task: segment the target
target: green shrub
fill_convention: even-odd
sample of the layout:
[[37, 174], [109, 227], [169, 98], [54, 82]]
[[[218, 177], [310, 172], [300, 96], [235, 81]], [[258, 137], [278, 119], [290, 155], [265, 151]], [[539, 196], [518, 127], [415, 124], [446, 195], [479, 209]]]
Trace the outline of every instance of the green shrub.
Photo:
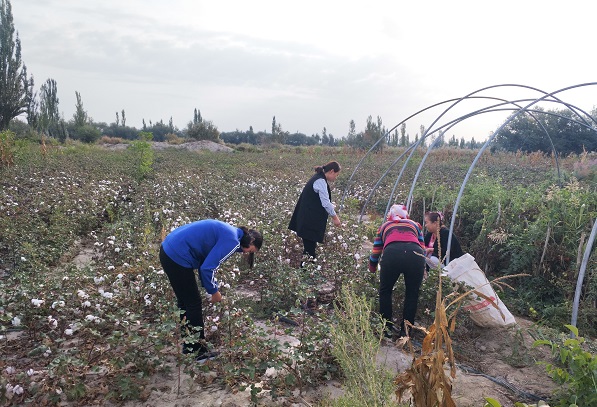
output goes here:
[[552, 354], [556, 359], [555, 363], [539, 362], [545, 365], [548, 373], [557, 383], [563, 385], [554, 395], [556, 400], [552, 405], [561, 407], [574, 406], [592, 406], [597, 405], [597, 356], [583, 349], [584, 338], [578, 336], [578, 329], [570, 324], [565, 326], [574, 334], [574, 338], [564, 338], [560, 344], [549, 340], [539, 340], [534, 343], [533, 347], [544, 345], [551, 347]]

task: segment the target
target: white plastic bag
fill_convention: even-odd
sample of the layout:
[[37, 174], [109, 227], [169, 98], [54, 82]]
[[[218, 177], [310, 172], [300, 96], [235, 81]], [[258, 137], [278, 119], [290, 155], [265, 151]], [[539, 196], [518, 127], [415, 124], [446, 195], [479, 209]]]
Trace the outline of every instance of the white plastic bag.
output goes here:
[[466, 253], [464, 255], [450, 262], [444, 269], [446, 275], [456, 282], [462, 282], [491, 299], [494, 303], [498, 305], [499, 310], [492, 305], [490, 301], [473, 293], [466, 299], [467, 303], [464, 309], [470, 312], [470, 316], [474, 323], [483, 327], [506, 327], [516, 324], [515, 319], [490, 285], [485, 275], [470, 254]]

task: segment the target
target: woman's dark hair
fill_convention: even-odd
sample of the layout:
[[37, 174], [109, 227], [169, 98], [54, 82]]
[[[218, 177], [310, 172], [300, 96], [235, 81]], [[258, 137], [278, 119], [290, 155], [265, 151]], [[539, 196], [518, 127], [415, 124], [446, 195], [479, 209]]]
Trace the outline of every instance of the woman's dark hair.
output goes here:
[[[248, 229], [245, 227], [239, 227], [244, 232], [243, 236], [240, 241], [241, 247], [248, 248], [252, 243], [259, 251], [262, 245], [263, 239], [261, 233], [253, 229]], [[254, 253], [249, 253], [247, 259], [250, 268], [253, 268], [254, 264]]]
[[326, 164], [322, 166], [318, 166], [314, 168], [315, 172], [320, 173], [326, 173], [332, 170], [334, 170], [334, 172], [338, 172], [342, 169], [341, 168], [338, 162], [334, 161], [331, 161]]
[[439, 212], [428, 212], [425, 214], [429, 219], [430, 221], [434, 223], [438, 221], [439, 219], [439, 224], [441, 228], [443, 225], [443, 215]]
[[262, 247], [263, 239], [261, 233], [253, 229], [248, 229], [244, 226], [239, 228], [243, 231], [243, 235], [240, 241], [241, 247], [248, 248], [252, 243], [258, 250]]

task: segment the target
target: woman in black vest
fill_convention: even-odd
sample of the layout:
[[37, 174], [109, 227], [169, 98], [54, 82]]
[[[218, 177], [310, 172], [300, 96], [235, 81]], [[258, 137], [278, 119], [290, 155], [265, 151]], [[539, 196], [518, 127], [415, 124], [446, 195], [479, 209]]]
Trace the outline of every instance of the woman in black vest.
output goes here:
[[304, 247], [303, 254], [307, 254], [315, 259], [316, 255], [316, 245], [323, 242], [328, 216], [331, 216], [335, 226], [340, 226], [341, 222], [334, 209], [334, 205], [331, 202], [331, 192], [328, 183], [335, 181], [340, 171], [340, 166], [337, 161], [332, 161], [322, 166], [315, 167], [315, 174], [307, 183], [303, 189], [297, 203], [288, 228], [296, 232], [298, 236], [302, 238]]

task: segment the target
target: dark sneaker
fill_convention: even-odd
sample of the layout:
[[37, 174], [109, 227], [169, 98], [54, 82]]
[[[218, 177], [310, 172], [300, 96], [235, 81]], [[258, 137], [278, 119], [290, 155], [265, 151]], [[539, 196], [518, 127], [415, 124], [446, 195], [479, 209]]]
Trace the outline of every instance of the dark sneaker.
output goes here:
[[201, 353], [195, 358], [198, 363], [201, 364], [205, 363], [207, 361], [216, 359], [219, 355], [219, 352], [211, 351], [213, 352], [207, 352]]

